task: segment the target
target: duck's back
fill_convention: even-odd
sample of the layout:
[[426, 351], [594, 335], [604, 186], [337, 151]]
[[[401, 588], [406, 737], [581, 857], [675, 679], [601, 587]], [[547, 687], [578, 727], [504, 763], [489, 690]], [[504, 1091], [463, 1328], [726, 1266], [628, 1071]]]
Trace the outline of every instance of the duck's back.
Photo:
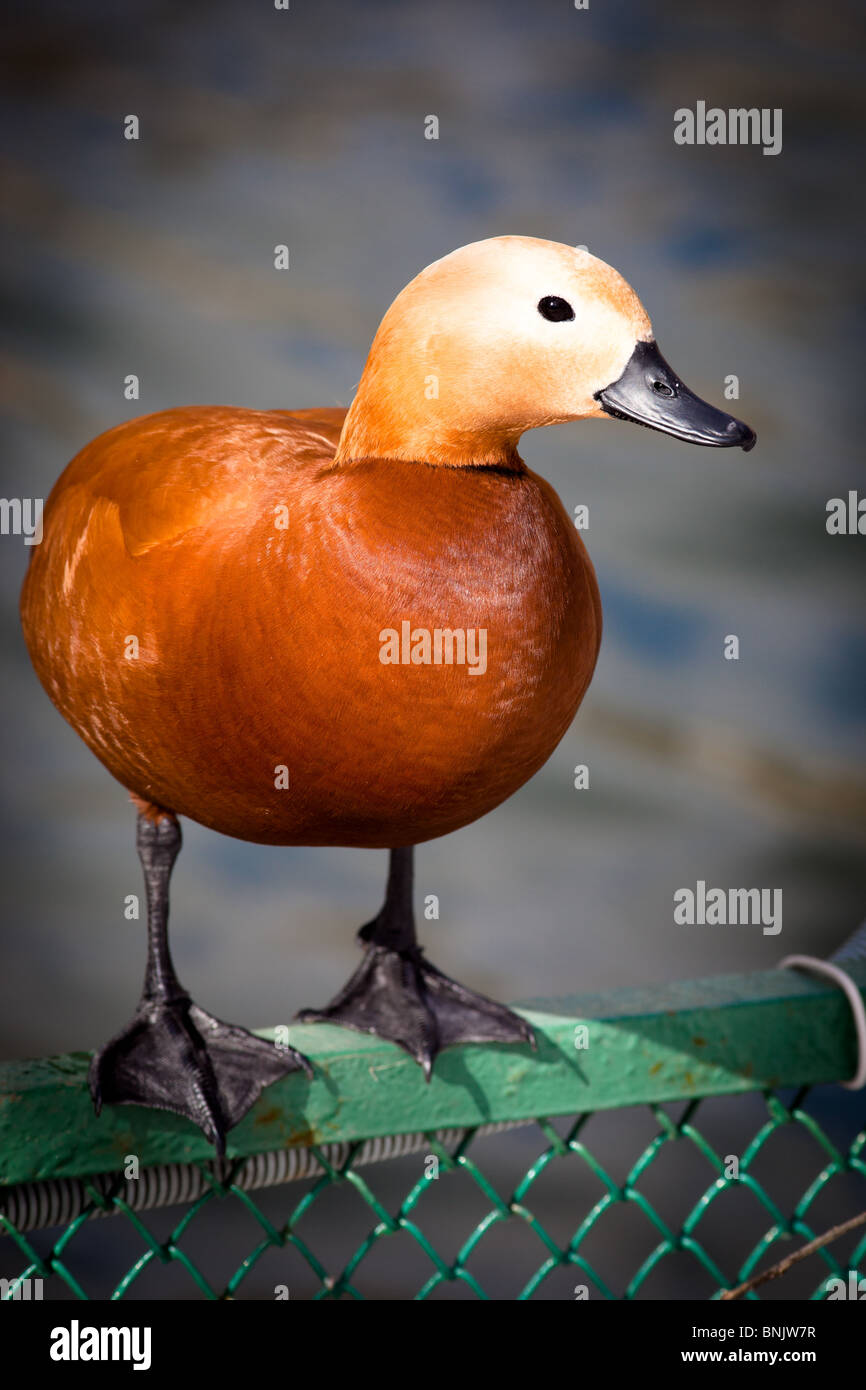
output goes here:
[[126, 549], [133, 557], [196, 528], [213, 524], [220, 516], [237, 517], [248, 505], [256, 506], [264, 480], [332, 461], [346, 412], [342, 409], [267, 412], [220, 406], [190, 406], [165, 411], [131, 420], [98, 436], [71, 461], [48, 497], [44, 517], [45, 537], [50, 545], [78, 547], [82, 529], [93, 524], [97, 513], [113, 514], [118, 523]]
[[25, 635], [38, 675], [58, 708], [116, 777], [137, 795], [237, 837], [275, 843], [387, 845], [414, 843], [460, 827], [505, 799], [545, 761], [570, 722], [592, 673], [601, 633], [595, 578], [581, 542], [552, 489], [535, 475], [378, 460], [338, 466], [332, 462], [344, 411], [263, 412], [193, 407], [142, 418], [100, 436], [70, 463], [45, 505], [43, 543], [35, 548], [21, 601]]

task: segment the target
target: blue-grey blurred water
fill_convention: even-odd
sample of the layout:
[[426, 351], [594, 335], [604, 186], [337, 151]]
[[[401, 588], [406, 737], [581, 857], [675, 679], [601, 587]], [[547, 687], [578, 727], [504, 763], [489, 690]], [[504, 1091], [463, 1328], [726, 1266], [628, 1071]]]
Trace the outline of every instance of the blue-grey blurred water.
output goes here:
[[[527, 435], [521, 452], [572, 507], [589, 504], [587, 543], [601, 583], [606, 629], [597, 673], [575, 724], [541, 774], [482, 822], [419, 850], [418, 894], [438, 893], [442, 919], [424, 925], [428, 952], [444, 970], [504, 999], [770, 967], [787, 951], [831, 952], [866, 906], [864, 736], [863, 538], [826, 535], [826, 499], [862, 487], [862, 253], [853, 206], [863, 102], [855, 5], [595, 2], [586, 12], [558, 3], [296, 4], [287, 12], [225, 0], [179, 7], [147, 0], [129, 10], [91, 0], [78, 6], [13, 5], [0, 100], [5, 198], [2, 216], [3, 496], [44, 496], [67, 461], [90, 437], [131, 416], [194, 401], [283, 408], [349, 403], [379, 317], [403, 284], [432, 259], [477, 238], [513, 232], [584, 245], [619, 268], [647, 304], [662, 350], [695, 390], [721, 404], [726, 376], [740, 377], [738, 412], [759, 432], [753, 453], [702, 451], [618, 422], [586, 422]], [[1, 538], [4, 756], [2, 1052], [13, 1057], [97, 1045], [126, 1018], [138, 991], [144, 941], [121, 905], [140, 886], [127, 799], [51, 707], [28, 663], [16, 616], [26, 551], [19, 538]], [[379, 905], [386, 857], [366, 851], [268, 849], [225, 840], [188, 823], [173, 892], [174, 949], [181, 976], [206, 1008], [245, 1025], [274, 1024], [330, 997], [355, 964], [354, 929]], [[784, 932], [674, 925], [672, 893], [699, 878], [724, 886], [777, 886], [784, 891]], [[784, 108], [784, 151], [674, 145], [673, 110], [696, 103]], [[740, 635], [740, 661], [722, 660], [725, 634]], [[273, 270], [273, 246], [290, 245], [291, 270]], [[139, 142], [121, 138], [127, 113], [141, 118]], [[573, 790], [575, 764], [590, 765], [590, 790]], [[123, 378], [140, 376], [141, 400], [124, 401]], [[440, 140], [424, 140], [424, 117], [439, 116]]]

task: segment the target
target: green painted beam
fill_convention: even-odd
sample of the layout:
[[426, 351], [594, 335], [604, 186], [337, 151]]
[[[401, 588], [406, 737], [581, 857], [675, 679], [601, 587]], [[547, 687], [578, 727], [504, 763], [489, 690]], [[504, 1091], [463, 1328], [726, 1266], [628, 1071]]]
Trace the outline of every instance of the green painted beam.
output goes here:
[[[548, 1001], [528, 1001], [519, 1007], [539, 1033], [539, 1049], [478, 1045], [450, 1050], [438, 1058], [429, 1086], [415, 1063], [395, 1045], [325, 1024], [292, 1027], [289, 1041], [314, 1061], [314, 1080], [297, 1073], [270, 1087], [230, 1138], [228, 1157], [241, 1157], [274, 1149], [600, 1109], [843, 1079], [855, 1071], [855, 1035], [849, 1006], [840, 989], [787, 970], [715, 978]], [[99, 1119], [93, 1113], [85, 1081], [90, 1054], [74, 1053], [60, 1057], [0, 1063], [0, 1184], [114, 1171], [133, 1153], [143, 1165], [210, 1159], [214, 1152], [196, 1128], [181, 1117], [137, 1107], [106, 1107]], [[853, 962], [848, 971], [866, 996], [866, 962]]]

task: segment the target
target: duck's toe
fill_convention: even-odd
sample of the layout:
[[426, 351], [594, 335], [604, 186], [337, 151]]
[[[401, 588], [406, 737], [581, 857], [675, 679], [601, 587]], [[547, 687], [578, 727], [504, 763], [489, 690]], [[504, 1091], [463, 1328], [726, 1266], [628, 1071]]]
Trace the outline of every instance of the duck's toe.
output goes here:
[[425, 960], [418, 947], [399, 950], [371, 943], [354, 975], [329, 1006], [321, 1010], [304, 1009], [298, 1016], [300, 1022], [329, 1022], [372, 1034], [400, 1045], [421, 1065], [429, 1081], [435, 1056], [443, 1049], [459, 1043], [494, 1042], [535, 1045], [534, 1034], [525, 1020], [508, 1008], [459, 984]]
[[528, 1044], [535, 1050], [536, 1044], [535, 1034], [526, 1020], [512, 1010], [482, 994], [470, 990], [425, 961], [421, 961], [421, 968], [427, 999], [436, 1019], [441, 1048], [464, 1042], [498, 1042], [512, 1044]]
[[167, 1001], [142, 1001], [130, 1024], [94, 1055], [89, 1072], [90, 1091], [98, 1114], [103, 1104], [138, 1104], [172, 1111], [193, 1120], [222, 1155], [227, 1132], [245, 1115], [267, 1085], [300, 1068], [311, 1074], [309, 1061], [294, 1049], [278, 1046], [239, 1027], [222, 1022], [194, 1004], [186, 995]]

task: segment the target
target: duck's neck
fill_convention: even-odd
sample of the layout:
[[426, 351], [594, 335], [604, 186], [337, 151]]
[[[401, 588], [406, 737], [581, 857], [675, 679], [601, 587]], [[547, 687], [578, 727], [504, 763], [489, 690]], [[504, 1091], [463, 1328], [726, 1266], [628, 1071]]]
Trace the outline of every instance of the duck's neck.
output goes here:
[[387, 458], [447, 467], [489, 467], [520, 471], [524, 466], [516, 449], [520, 431], [508, 431], [472, 424], [462, 428], [447, 424], [435, 398], [429, 410], [413, 412], [411, 400], [399, 400], [375, 374], [369, 380], [366, 371], [345, 420], [335, 458], [336, 463], [348, 463], [364, 459]]

